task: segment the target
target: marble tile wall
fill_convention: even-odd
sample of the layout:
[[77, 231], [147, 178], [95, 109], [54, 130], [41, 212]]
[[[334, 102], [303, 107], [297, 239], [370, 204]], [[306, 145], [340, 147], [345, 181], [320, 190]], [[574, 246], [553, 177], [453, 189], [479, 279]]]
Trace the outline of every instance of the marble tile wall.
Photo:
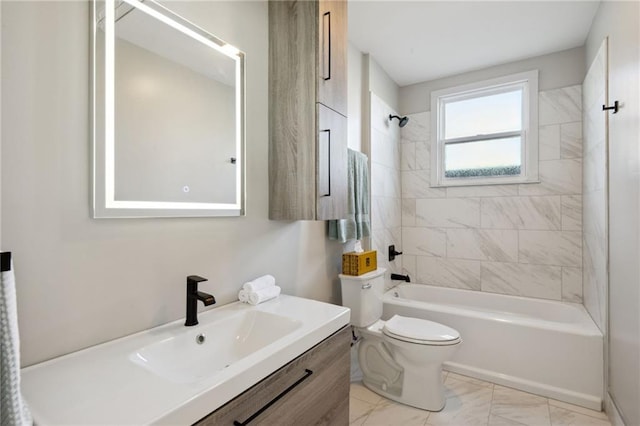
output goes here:
[[393, 272], [402, 273], [402, 256], [397, 257], [392, 263], [388, 261], [388, 246], [392, 244], [396, 245], [398, 252], [402, 246], [402, 235], [401, 180], [400, 130], [397, 119], [391, 122], [388, 118], [389, 114], [398, 114], [375, 94], [371, 92], [371, 106], [370, 153], [369, 158], [371, 170], [371, 243], [372, 249], [378, 252], [377, 258], [378, 266]]
[[582, 282], [582, 192], [583, 188], [582, 99], [582, 87], [577, 85], [539, 93], [539, 117], [540, 183], [528, 184], [430, 188], [430, 112], [412, 114], [407, 126], [401, 129], [401, 230], [404, 268], [417, 283], [581, 303], [583, 299]]
[[600, 49], [586, 76], [583, 84], [584, 90], [583, 96], [584, 108], [583, 114], [584, 126], [584, 161], [583, 200], [584, 204], [583, 227], [584, 268], [583, 273], [584, 305], [600, 329], [606, 331], [606, 295], [608, 284], [608, 263], [607, 206], [608, 202], [607, 185], [607, 143], [606, 136], [607, 114], [602, 114], [601, 105], [606, 104], [606, 41]]

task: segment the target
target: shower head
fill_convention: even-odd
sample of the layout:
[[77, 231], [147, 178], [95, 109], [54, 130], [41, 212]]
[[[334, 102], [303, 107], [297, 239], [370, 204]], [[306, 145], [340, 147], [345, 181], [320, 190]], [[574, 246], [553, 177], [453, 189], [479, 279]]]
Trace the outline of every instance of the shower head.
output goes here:
[[389, 118], [390, 122], [393, 118], [397, 118], [399, 121], [399, 127], [401, 128], [405, 126], [408, 123], [409, 119], [407, 116], [401, 117], [397, 115], [391, 115], [390, 113]]

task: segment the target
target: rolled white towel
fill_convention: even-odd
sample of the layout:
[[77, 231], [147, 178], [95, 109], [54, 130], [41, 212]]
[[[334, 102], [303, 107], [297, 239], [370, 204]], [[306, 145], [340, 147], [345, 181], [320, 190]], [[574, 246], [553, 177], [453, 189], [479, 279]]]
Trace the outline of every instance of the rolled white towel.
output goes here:
[[238, 294], [238, 298], [240, 302], [247, 303], [248, 303], [248, 291], [244, 289], [241, 289]]
[[264, 288], [275, 286], [275, 278], [271, 275], [264, 275], [246, 283], [243, 285], [243, 289], [249, 292], [254, 292], [260, 290]]
[[268, 287], [257, 291], [248, 293], [248, 303], [252, 305], [256, 305], [275, 298], [280, 295], [281, 289], [279, 286], [271, 286], [273, 287]]

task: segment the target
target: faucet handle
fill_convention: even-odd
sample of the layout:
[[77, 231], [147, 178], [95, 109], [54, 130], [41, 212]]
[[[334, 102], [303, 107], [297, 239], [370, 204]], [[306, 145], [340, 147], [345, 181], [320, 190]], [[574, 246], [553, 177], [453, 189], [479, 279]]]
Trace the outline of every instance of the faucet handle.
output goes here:
[[196, 275], [189, 275], [191, 276], [187, 276], [187, 284], [190, 285], [197, 285], [197, 283], [205, 281], [207, 281], [207, 279]]
[[401, 252], [399, 252], [395, 250], [395, 245], [390, 245], [388, 248], [388, 257], [389, 261], [394, 261], [396, 256], [404, 254]]

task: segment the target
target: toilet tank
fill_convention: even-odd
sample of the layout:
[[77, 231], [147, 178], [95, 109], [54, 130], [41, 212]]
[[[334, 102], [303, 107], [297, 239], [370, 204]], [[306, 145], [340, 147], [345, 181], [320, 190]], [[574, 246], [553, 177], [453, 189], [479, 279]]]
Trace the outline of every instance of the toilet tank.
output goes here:
[[366, 327], [372, 324], [380, 318], [382, 314], [383, 306], [382, 298], [384, 291], [384, 280], [385, 268], [379, 268], [374, 271], [359, 276], [355, 276], [340, 274], [342, 297], [342, 305], [351, 309], [351, 325], [358, 327]]

